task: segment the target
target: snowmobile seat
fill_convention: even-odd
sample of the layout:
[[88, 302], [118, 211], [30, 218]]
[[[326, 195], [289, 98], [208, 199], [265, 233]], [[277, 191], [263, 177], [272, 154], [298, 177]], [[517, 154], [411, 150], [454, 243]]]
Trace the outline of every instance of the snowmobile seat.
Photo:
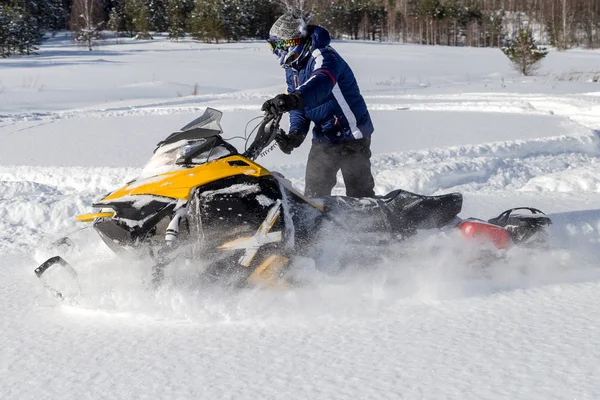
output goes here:
[[399, 189], [389, 193], [381, 198], [386, 205], [389, 212], [388, 216], [391, 224], [394, 231], [406, 233], [416, 230], [423, 229], [441, 228], [458, 216], [462, 209], [462, 194], [458, 193], [453, 193], [436, 196], [430, 196], [420, 195]]
[[357, 198], [341, 196], [330, 196], [318, 199], [324, 203], [324, 212], [332, 218], [340, 222], [349, 229], [371, 232], [376, 231], [386, 231], [404, 236], [410, 236], [420, 229], [441, 228], [454, 219], [462, 209], [462, 196], [459, 192], [437, 196], [427, 196], [415, 194], [404, 190], [396, 190], [384, 196]]

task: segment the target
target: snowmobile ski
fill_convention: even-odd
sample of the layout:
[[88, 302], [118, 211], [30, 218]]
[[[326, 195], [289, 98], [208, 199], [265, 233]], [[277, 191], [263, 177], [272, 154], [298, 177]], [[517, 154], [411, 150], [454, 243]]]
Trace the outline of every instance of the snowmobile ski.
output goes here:
[[75, 269], [67, 262], [63, 258], [59, 256], [55, 256], [50, 258], [43, 263], [38, 267], [34, 271], [37, 277], [41, 280], [43, 285], [48, 292], [61, 301], [65, 300], [65, 295], [60, 291], [52, 287], [48, 282], [44, 275], [47, 271], [56, 266], [60, 266], [63, 270], [67, 271], [71, 278], [76, 282], [78, 295], [81, 291], [79, 283], [78, 275]]

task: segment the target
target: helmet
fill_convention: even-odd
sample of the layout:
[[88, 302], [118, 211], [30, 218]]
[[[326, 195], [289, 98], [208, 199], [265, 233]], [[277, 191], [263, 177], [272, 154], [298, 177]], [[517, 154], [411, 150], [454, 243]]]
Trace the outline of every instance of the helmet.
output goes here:
[[281, 66], [287, 68], [297, 69], [301, 61], [309, 54], [311, 47], [311, 41], [308, 35], [307, 23], [304, 17], [288, 11], [276, 20], [270, 30], [268, 42], [272, 51], [277, 57]]

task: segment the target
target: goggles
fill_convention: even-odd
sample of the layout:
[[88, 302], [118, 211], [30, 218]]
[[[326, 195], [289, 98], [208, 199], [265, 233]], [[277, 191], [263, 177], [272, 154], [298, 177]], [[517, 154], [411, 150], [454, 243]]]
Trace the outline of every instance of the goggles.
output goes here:
[[295, 39], [288, 39], [284, 40], [280, 39], [268, 39], [267, 41], [269, 44], [273, 53], [276, 50], [287, 49], [290, 47], [294, 47], [299, 45], [303, 43], [303, 38], [299, 38]]

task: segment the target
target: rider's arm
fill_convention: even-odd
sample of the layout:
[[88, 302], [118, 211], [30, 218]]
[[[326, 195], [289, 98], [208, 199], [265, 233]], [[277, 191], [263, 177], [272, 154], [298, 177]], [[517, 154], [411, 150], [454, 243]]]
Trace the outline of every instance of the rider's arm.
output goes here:
[[[289, 133], [295, 132], [296, 135], [300, 135], [304, 138], [307, 134], [309, 130], [310, 126], [310, 120], [306, 116], [303, 110], [293, 110], [289, 112], [290, 120], [290, 128]], [[287, 89], [288, 93], [293, 93], [296, 89], [293, 83], [292, 73], [286, 73]]]
[[309, 80], [294, 90], [302, 94], [304, 103], [304, 107], [310, 108], [314, 108], [325, 101], [334, 88], [341, 73], [342, 65], [335, 51], [329, 50], [322, 51], [318, 49], [313, 52], [313, 70]]

